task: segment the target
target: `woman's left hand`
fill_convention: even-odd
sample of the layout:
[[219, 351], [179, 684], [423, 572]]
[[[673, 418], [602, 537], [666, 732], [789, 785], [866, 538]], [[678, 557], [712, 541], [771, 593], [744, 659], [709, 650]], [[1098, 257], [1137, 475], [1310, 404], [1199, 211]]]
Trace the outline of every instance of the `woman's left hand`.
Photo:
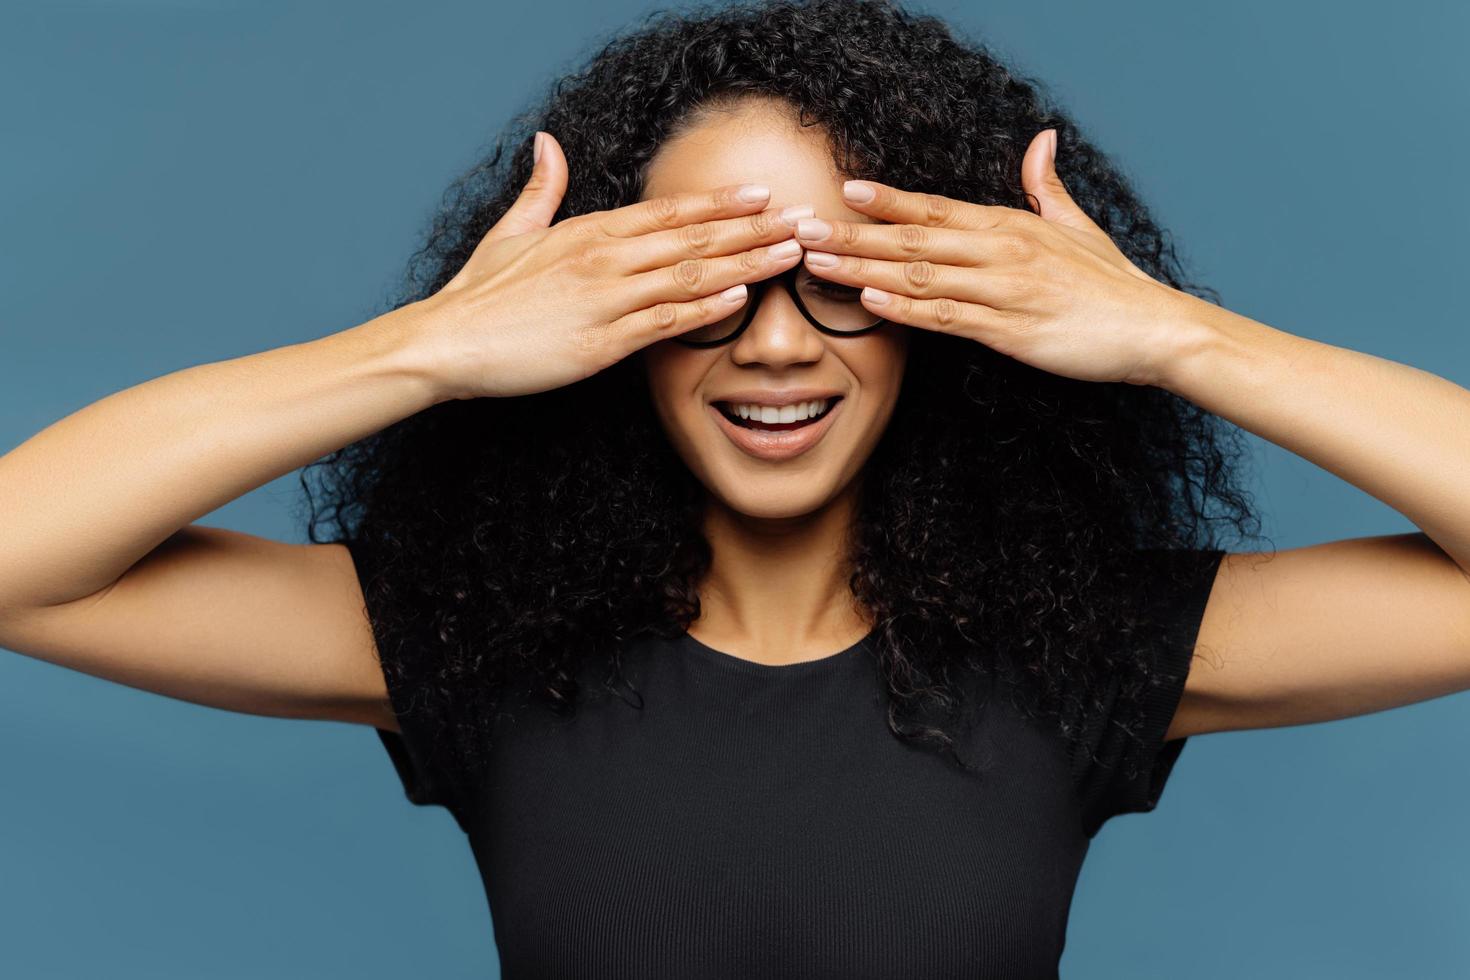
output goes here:
[[[801, 219], [796, 237], [807, 251], [803, 261], [815, 276], [864, 289], [862, 302], [867, 309], [894, 322], [970, 338], [1039, 369], [1080, 380], [1156, 384], [1183, 331], [1183, 306], [1203, 301], [1156, 280], [1136, 267], [1069, 196], [1053, 167], [1052, 129], [1035, 136], [1022, 162], [1022, 186], [1039, 203], [1039, 214], [1008, 207], [979, 205], [937, 195], [906, 191], [873, 181], [848, 181], [844, 200], [850, 208], [880, 222]], [[849, 191], [868, 187], [877, 193], [868, 202], [853, 199]], [[835, 258], [836, 265], [820, 265], [823, 255]]]

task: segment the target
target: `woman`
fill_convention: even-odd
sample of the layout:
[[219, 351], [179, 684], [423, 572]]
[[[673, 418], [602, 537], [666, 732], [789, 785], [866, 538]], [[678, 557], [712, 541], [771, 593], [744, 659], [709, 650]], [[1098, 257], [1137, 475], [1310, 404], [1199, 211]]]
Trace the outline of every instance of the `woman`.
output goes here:
[[[1110, 163], [1026, 82], [939, 23], [884, 3], [753, 5], [658, 21], [609, 45], [524, 119], [537, 133], [467, 174], [416, 262], [409, 296], [388, 314], [322, 339], [180, 371], [108, 397], [43, 430], [0, 460], [5, 548], [0, 573], [0, 645], [123, 683], [231, 710], [374, 725], [414, 802], [448, 806], [469, 837], [487, 888], [505, 976], [1056, 976], [1074, 883], [1091, 839], [1111, 816], [1152, 809], [1189, 735], [1340, 719], [1470, 687], [1470, 511], [1460, 490], [1470, 465], [1470, 394], [1429, 373], [1301, 338], [1223, 309], [1184, 279], [1163, 234]], [[1256, 520], [1234, 478], [1238, 448], [1223, 420], [1277, 442], [1389, 503], [1424, 530], [1269, 553], [1224, 550], [1217, 525], [1249, 537]], [[189, 523], [251, 489], [312, 462], [312, 545], [283, 544]]]

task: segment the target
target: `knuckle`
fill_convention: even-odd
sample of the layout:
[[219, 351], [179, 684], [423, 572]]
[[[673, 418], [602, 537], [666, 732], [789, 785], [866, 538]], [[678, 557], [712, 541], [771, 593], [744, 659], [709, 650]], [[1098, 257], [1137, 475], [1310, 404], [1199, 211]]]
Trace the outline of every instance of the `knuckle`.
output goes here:
[[714, 238], [712, 230], [708, 223], [700, 222], [681, 226], [678, 232], [680, 240], [685, 250], [694, 255], [701, 256], [708, 254], [713, 244]]
[[916, 224], [903, 224], [898, 227], [898, 239], [901, 250], [907, 254], [918, 254], [925, 250], [929, 239], [929, 235], [924, 227]]
[[677, 224], [680, 211], [677, 200], [669, 196], [662, 196], [649, 201], [649, 210], [654, 221], [662, 227], [672, 227]]
[[754, 213], [749, 217], [750, 227], [753, 234], [760, 238], [764, 238], [772, 232], [778, 220], [778, 212], [767, 210]]
[[763, 268], [768, 260], [768, 252], [763, 249], [758, 250], [749, 250], [740, 254], [737, 258], [737, 264], [741, 273], [753, 273]]
[[723, 211], [735, 207], [740, 203], [736, 196], [737, 188], [723, 186], [711, 191], [711, 200], [716, 210]]
[[839, 221], [833, 223], [835, 240], [844, 248], [851, 248], [860, 244], [862, 235], [862, 229], [858, 223]]
[[698, 292], [707, 278], [707, 263], [701, 259], [686, 259], [680, 261], [673, 269], [673, 276], [676, 283], [683, 288], [692, 292]]
[[1035, 244], [1029, 236], [1016, 233], [1006, 233], [1001, 236], [998, 244], [1001, 255], [1008, 261], [1020, 263], [1030, 262], [1036, 257], [1037, 249]]
[[936, 268], [926, 259], [904, 264], [904, 278], [907, 285], [916, 291], [923, 291], [933, 284], [937, 276]]
[[939, 194], [927, 193], [923, 196], [925, 212], [930, 223], [942, 226], [948, 224], [954, 214], [954, 210], [951, 200]]
[[601, 275], [608, 267], [612, 260], [612, 251], [603, 243], [591, 239], [583, 241], [574, 248], [571, 257], [573, 266], [579, 275], [590, 278]]
[[959, 303], [949, 297], [940, 297], [933, 302], [933, 312], [936, 322], [942, 326], [950, 326], [960, 321], [961, 311]]
[[597, 353], [602, 343], [603, 339], [601, 332], [591, 325], [584, 325], [575, 329], [572, 336], [572, 342], [575, 348], [580, 354], [593, 355]]
[[560, 222], [555, 226], [575, 240], [589, 240], [600, 236], [601, 232], [597, 225], [585, 215], [580, 215], [568, 218]]
[[716, 313], [715, 306], [715, 302], [709, 297], [702, 297], [693, 303], [691, 309], [694, 318], [701, 321], [708, 321], [713, 319]]
[[677, 304], [670, 302], [661, 302], [649, 309], [649, 322], [657, 332], [664, 332], [676, 327], [679, 321]]

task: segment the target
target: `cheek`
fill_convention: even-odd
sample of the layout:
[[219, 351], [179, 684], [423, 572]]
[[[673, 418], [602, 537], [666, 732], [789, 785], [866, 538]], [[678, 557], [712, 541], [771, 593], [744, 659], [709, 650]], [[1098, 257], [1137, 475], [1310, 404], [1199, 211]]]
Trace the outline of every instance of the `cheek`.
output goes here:
[[688, 430], [699, 421], [697, 411], [701, 406], [696, 391], [706, 368], [703, 352], [691, 350], [669, 341], [661, 341], [639, 351], [648, 393], [656, 413], [670, 437], [678, 443], [680, 430]]
[[907, 333], [899, 332], [895, 327], [895, 332], [881, 331], [871, 338], [871, 343], [856, 351], [850, 364], [865, 392], [885, 402], [891, 402], [897, 399], [903, 380], [907, 356]]
[[647, 388], [656, 405], [667, 404], [676, 385], [678, 373], [677, 359], [669, 353], [664, 341], [642, 349], [638, 355], [642, 366]]

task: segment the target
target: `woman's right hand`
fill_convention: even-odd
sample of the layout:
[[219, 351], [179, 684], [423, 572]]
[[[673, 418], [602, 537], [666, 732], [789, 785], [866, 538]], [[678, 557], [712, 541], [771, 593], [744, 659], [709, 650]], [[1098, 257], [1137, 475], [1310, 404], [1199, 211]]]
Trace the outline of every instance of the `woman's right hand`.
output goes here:
[[[769, 191], [748, 202], [737, 196], [742, 184], [652, 199], [616, 209], [583, 214], [549, 225], [567, 187], [567, 162], [557, 141], [543, 132], [541, 156], [518, 200], [484, 237], [462, 269], [437, 293], [406, 308], [435, 352], [436, 375], [447, 398], [508, 397], [545, 391], [585, 379], [649, 344], [719, 320], [744, 303], [744, 284], [783, 272], [801, 260], [791, 224], [766, 207]], [[772, 249], [788, 242], [789, 256], [772, 255]], [[721, 298], [733, 286], [737, 295]]]

